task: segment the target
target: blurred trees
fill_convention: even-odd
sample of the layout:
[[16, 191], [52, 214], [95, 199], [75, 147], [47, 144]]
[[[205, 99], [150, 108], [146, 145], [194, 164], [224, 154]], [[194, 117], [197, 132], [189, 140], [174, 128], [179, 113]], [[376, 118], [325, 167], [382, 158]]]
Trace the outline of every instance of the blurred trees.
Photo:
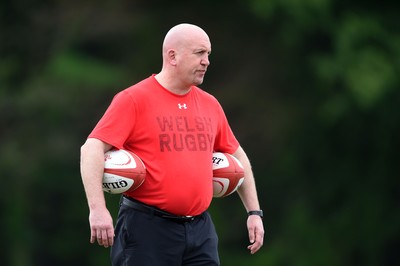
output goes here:
[[[27, 1], [17, 0], [0, 2], [0, 81], [1, 141], [0, 162], [4, 187], [0, 202], [2, 217], [0, 221], [2, 242], [1, 254], [5, 265], [19, 266], [42, 265], [109, 265], [108, 251], [89, 244], [88, 211], [79, 172], [79, 148], [116, 92], [158, 71], [161, 66], [161, 44], [166, 31], [175, 24], [185, 22], [197, 23], [209, 33], [213, 47], [211, 65], [202, 88], [214, 94], [223, 105], [233, 128], [252, 161], [257, 181], [260, 199], [265, 212], [266, 239], [264, 249], [254, 256], [247, 254], [246, 214], [236, 195], [214, 201], [211, 210], [219, 233], [222, 265], [399, 265], [397, 253], [400, 244], [399, 181], [398, 157], [400, 124], [399, 96], [400, 44], [400, 26], [397, 16], [398, 4], [368, 1], [288, 1], [269, 0], [231, 1], [204, 1], [200, 3], [179, 0], [155, 3], [150, 1]], [[116, 216], [118, 197], [107, 195], [109, 207]]]

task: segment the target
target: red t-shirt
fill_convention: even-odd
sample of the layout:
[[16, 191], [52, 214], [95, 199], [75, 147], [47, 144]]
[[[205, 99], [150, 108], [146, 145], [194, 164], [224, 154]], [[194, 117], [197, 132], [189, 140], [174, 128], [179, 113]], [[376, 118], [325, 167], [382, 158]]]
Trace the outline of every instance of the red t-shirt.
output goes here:
[[210, 205], [213, 193], [212, 180], [212, 151], [234, 153], [240, 145], [231, 130], [222, 108], [214, 97], [194, 85], [186, 95], [176, 95], [167, 90], [159, 84], [154, 75], [124, 90], [117, 94], [103, 116], [89, 136], [89, 138], [97, 138], [119, 149], [131, 150], [141, 158], [147, 169], [147, 176], [142, 186], [127, 195], [140, 201], [177, 215], [197, 215], [205, 211]]

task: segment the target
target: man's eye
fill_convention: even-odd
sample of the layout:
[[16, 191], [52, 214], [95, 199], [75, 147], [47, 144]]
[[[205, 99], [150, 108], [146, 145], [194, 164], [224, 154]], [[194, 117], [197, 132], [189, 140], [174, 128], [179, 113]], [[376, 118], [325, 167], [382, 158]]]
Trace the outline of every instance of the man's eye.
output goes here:
[[200, 55], [204, 55], [205, 54], [209, 55], [212, 53], [205, 50], [201, 50], [203, 51], [198, 51], [193, 54]]

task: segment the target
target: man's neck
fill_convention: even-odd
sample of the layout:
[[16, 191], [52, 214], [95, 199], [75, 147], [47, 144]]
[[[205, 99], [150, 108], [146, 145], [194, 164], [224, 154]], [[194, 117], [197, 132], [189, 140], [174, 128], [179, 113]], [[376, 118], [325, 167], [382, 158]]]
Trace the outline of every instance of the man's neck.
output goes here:
[[160, 73], [155, 75], [155, 79], [159, 82], [159, 84], [169, 91], [173, 93], [178, 95], [182, 95], [186, 94], [191, 90], [191, 86], [183, 86], [177, 83], [176, 80], [170, 78], [166, 75], [161, 72]]

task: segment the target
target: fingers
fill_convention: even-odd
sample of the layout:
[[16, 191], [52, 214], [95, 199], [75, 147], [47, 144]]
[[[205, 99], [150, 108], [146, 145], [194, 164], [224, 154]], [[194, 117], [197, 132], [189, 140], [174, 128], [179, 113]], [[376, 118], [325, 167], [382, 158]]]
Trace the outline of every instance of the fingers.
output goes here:
[[249, 250], [251, 254], [255, 254], [258, 250], [259, 251], [263, 244], [263, 238], [261, 236], [257, 236], [255, 241], [251, 242], [252, 244], [247, 247]]
[[108, 241], [109, 246], [112, 246], [114, 242], [114, 236], [115, 238], [114, 230], [112, 229], [110, 229], [107, 231]]
[[256, 238], [255, 231], [253, 228], [249, 228], [248, 232], [249, 234], [249, 240], [252, 245], [254, 243]]
[[89, 221], [91, 230], [90, 243], [94, 243], [97, 242], [101, 246], [108, 247], [113, 245], [114, 239], [114, 229], [111, 215], [110, 214], [107, 209], [99, 209], [91, 210], [89, 217]]
[[95, 243], [97, 240], [97, 242], [100, 246], [104, 246], [106, 248], [113, 245], [114, 241], [114, 231], [111, 227], [111, 229], [92, 229], [91, 232], [90, 243]]
[[256, 240], [254, 240], [250, 242], [252, 244], [247, 247], [250, 251], [251, 254], [254, 254], [262, 247], [263, 243], [263, 237], [261, 235], [257, 235], [255, 239]]
[[264, 234], [264, 230], [261, 218], [257, 216], [248, 219], [248, 229], [250, 245], [247, 247], [249, 250], [251, 254], [255, 254], [263, 246]]
[[92, 243], [92, 245], [95, 241], [97, 237], [96, 230], [92, 229], [91, 230], [90, 243]]
[[107, 231], [105, 230], [98, 230], [97, 233], [97, 241], [100, 246], [108, 247], [108, 240]]

